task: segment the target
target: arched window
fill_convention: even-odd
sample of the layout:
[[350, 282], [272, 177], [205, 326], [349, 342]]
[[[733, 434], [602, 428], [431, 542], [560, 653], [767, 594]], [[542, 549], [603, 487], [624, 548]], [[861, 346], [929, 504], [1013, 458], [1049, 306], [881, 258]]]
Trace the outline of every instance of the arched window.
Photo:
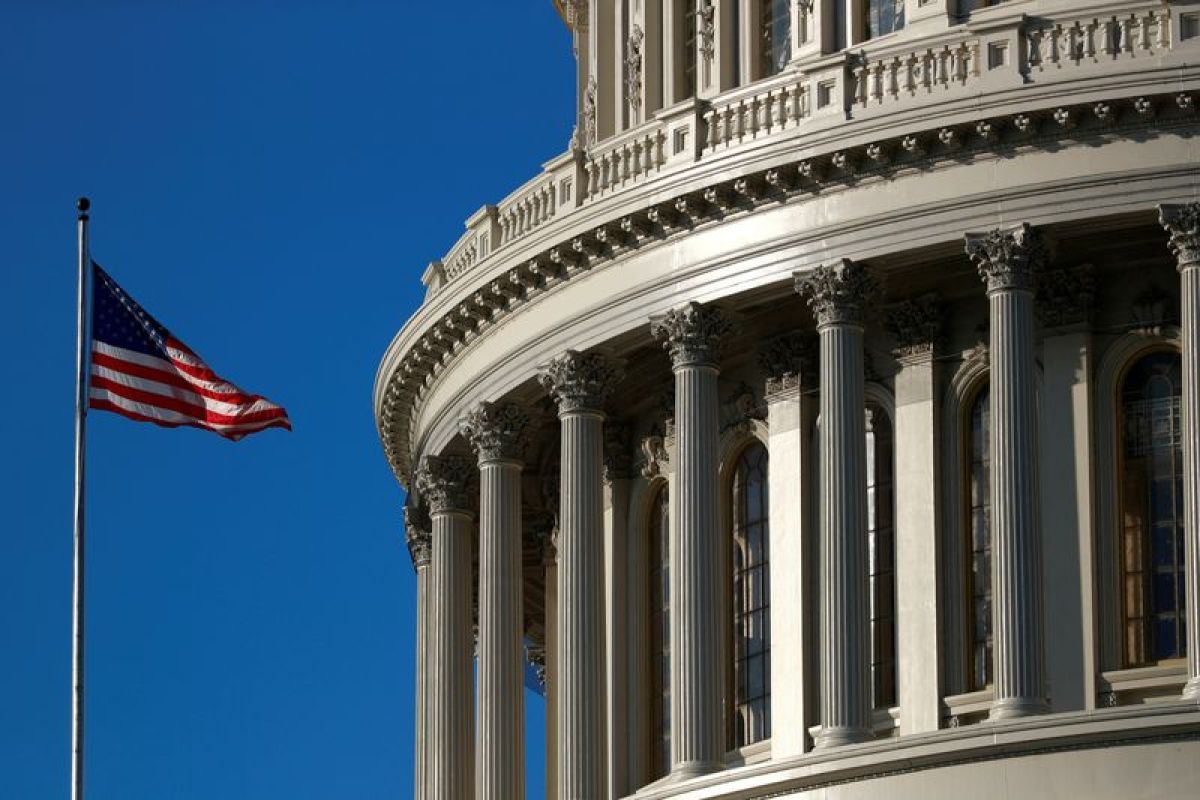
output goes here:
[[992, 605], [989, 460], [990, 456], [989, 411], [989, 388], [985, 386], [979, 391], [970, 407], [967, 435], [968, 472], [966, 505], [967, 511], [965, 550], [969, 559], [965, 572], [968, 609], [967, 630], [970, 650], [968, 661], [970, 690], [981, 690], [992, 682]]
[[679, 93], [675, 100], [680, 101], [696, 96], [697, 87], [698, 7], [697, 0], [678, 0], [682, 14], [682, 41], [683, 45], [682, 62], [682, 81]]
[[655, 496], [651, 506], [649, 524], [649, 573], [651, 617], [649, 663], [652, 690], [651, 699], [651, 780], [667, 775], [671, 765], [670, 698], [669, 561], [669, 496], [667, 486], [663, 484]]
[[791, 58], [791, 23], [790, 0], [759, 0], [760, 13], [761, 71], [762, 77], [769, 77], [782, 71]]
[[866, 5], [864, 18], [865, 32], [865, 38], [870, 39], [885, 35], [903, 29], [905, 22], [905, 0], [866, 0]]
[[871, 608], [871, 651], [873, 702], [874, 708], [887, 709], [895, 705], [897, 676], [895, 606], [895, 526], [893, 434], [890, 418], [878, 405], [870, 404], [868, 408], [867, 449], [868, 526]]
[[1175, 352], [1155, 352], [1141, 358], [1129, 369], [1121, 385], [1120, 408], [1121, 535], [1124, 660], [1128, 668], [1185, 656], [1184, 550], [1181, 412], [1181, 356]]
[[734, 747], [740, 747], [768, 738], [770, 733], [770, 652], [768, 520], [768, 453], [761, 443], [756, 442], [744, 450], [734, 466], [732, 486], [733, 536], [732, 568], [733, 572], [734, 698]]

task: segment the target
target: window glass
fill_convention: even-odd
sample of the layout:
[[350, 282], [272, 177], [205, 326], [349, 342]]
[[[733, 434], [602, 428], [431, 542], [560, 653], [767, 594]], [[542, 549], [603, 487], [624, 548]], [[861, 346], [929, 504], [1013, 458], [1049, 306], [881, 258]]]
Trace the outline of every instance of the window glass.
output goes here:
[[791, 58], [791, 17], [788, 0], [760, 0], [762, 76], [768, 77], [781, 72]]
[[904, 28], [904, 18], [905, 0], [867, 0], [865, 19], [866, 31], [866, 38], [876, 38]]
[[760, 442], [745, 449], [736, 465], [733, 478], [732, 505], [734, 525], [732, 562], [734, 598], [734, 746], [738, 748], [770, 737], [770, 649], [767, 450]]
[[870, 424], [867, 433], [868, 535], [871, 605], [871, 652], [873, 699], [873, 707], [886, 709], [896, 705], [895, 555], [893, 434], [890, 420], [882, 409], [873, 405], [868, 407]]
[[984, 689], [992, 680], [992, 605], [989, 460], [990, 456], [989, 427], [989, 390], [986, 386], [978, 394], [971, 408], [968, 436], [969, 471], [968, 478], [968, 536], [966, 549], [969, 560], [966, 572], [970, 641], [970, 690]]
[[1124, 629], [1124, 657], [1127, 666], [1147, 665], [1165, 659], [1182, 657], [1186, 654], [1184, 584], [1184, 536], [1181, 413], [1181, 357], [1175, 352], [1160, 352], [1143, 357], [1128, 371], [1121, 388], [1122, 456], [1121, 460], [1122, 542]]

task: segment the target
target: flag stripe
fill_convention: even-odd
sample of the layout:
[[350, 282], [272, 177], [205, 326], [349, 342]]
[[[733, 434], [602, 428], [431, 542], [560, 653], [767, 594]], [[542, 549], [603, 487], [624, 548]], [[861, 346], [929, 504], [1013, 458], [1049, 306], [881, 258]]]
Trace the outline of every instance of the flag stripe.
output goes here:
[[139, 408], [149, 413], [143, 413], [125, 407], [119, 402], [100, 397], [93, 397], [88, 400], [91, 409], [110, 411], [140, 422], [150, 422], [167, 428], [186, 427], [194, 427], [214, 432], [224, 437], [235, 441], [250, 433], [275, 427], [291, 430], [290, 424], [284, 419], [244, 426], [230, 426], [226, 428], [202, 423], [181, 415], [175, 415], [169, 418], [161, 411], [152, 406], [145, 406], [141, 404], [129, 404], [135, 408]]
[[178, 390], [172, 394], [183, 399], [179, 393], [186, 393], [193, 402], [203, 402], [200, 398], [229, 406], [233, 408], [242, 403], [253, 402], [253, 398], [233, 392], [225, 393], [189, 382], [175, 373], [159, 368], [148, 367], [142, 364], [125, 362], [104, 353], [94, 351], [92, 357], [92, 374], [120, 381], [120, 375], [138, 378], [150, 382], [154, 382]]
[[235, 424], [245, 421], [254, 422], [264, 419], [278, 418], [284, 415], [282, 408], [262, 408], [231, 414], [223, 413], [216, 410], [206, 403], [193, 403], [145, 389], [127, 386], [92, 373], [92, 387], [108, 390], [112, 394], [138, 402], [154, 404], [160, 407], [193, 417], [198, 421], [224, 425]]

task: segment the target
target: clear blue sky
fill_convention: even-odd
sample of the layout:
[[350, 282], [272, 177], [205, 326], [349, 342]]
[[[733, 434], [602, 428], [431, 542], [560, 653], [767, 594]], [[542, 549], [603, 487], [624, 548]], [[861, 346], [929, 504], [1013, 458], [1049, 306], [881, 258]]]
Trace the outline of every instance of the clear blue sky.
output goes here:
[[[139, 301], [226, 377], [289, 408], [296, 432], [268, 431], [235, 444], [196, 430], [167, 430], [96, 412], [90, 416], [88, 747], [88, 800], [394, 799], [411, 795], [414, 581], [402, 533], [402, 493], [388, 471], [373, 427], [370, 387], [385, 345], [420, 301], [419, 273], [455, 241], [469, 213], [504, 196], [565, 147], [571, 129], [573, 68], [569, 39], [549, 0], [443, 3], [288, 0], [57, 1], [7, 0], [0, 15], [0, 242], [6, 372], [0, 510], [0, 798], [18, 800], [66, 797], [68, 789], [75, 197], [92, 197], [92, 254]], [[541, 797], [541, 703], [530, 702], [530, 797]]]

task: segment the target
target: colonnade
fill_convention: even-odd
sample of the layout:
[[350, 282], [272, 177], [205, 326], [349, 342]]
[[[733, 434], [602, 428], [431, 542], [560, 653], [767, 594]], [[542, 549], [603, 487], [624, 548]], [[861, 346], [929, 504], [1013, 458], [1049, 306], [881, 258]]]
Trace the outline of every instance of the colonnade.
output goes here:
[[[531, 415], [516, 405], [482, 403], [461, 420], [461, 428], [477, 457], [477, 466], [460, 456], [425, 456], [417, 473], [416, 486], [429, 512], [428, 534], [414, 512], [409, 537], [418, 578], [417, 799], [514, 798], [523, 794], [521, 547], [521, 474]], [[1000, 720], [1048, 711], [1043, 613], [1037, 411], [1033, 308], [1036, 281], [1048, 258], [1039, 230], [1021, 225], [966, 237], [966, 250], [985, 284], [989, 305], [994, 636], [994, 691], [990, 718]], [[876, 280], [862, 264], [843, 260], [796, 275], [796, 289], [808, 302], [818, 325], [819, 361], [820, 724], [814, 747], [827, 750], [870, 740], [872, 714], [863, 335], [867, 312], [878, 296]], [[721, 348], [738, 329], [737, 319], [717, 306], [688, 303], [651, 321], [651, 333], [669, 351], [674, 372], [677, 460], [673, 463], [677, 509], [670, 532], [671, 774], [680, 779], [720, 769], [724, 760], [724, 658], [720, 565], [724, 543], [718, 521], [719, 422], [717, 388]], [[553, 666], [556, 792], [558, 800], [609, 798], [604, 555], [604, 406], [623, 376], [622, 361], [606, 353], [566, 351], [543, 368], [539, 380], [556, 404], [561, 427], [555, 628], [545, 657]], [[1187, 632], [1189, 643], [1200, 641], [1200, 427], [1200, 204], [1160, 208], [1182, 280], [1183, 409]], [[892, 325], [902, 348], [897, 389], [932, 395], [936, 323], [926, 298], [905, 303]], [[774, 360], [784, 365], [768, 388], [768, 424], [797, 426], [783, 405], [795, 392], [804, 360], [790, 344]], [[476, 506], [480, 512], [478, 694], [472, 692], [471, 517]], [[897, 489], [914, 493], [913, 502], [935, 504], [933, 461], [900, 457], [898, 463], [912, 474]], [[896, 424], [936, 436], [928, 402], [897, 414]], [[782, 707], [775, 719], [775, 740], [795, 739], [804, 719]], [[1200, 700], [1200, 647], [1188, 647], [1186, 697]], [[801, 580], [790, 551], [773, 553], [772, 568]], [[775, 671], [799, 667], [797, 648], [781, 647]], [[781, 498], [772, 480], [772, 503], [799, 502], [799, 486]], [[902, 696], [915, 684], [903, 665], [899, 681]], [[909, 588], [898, 586], [902, 614]]]

